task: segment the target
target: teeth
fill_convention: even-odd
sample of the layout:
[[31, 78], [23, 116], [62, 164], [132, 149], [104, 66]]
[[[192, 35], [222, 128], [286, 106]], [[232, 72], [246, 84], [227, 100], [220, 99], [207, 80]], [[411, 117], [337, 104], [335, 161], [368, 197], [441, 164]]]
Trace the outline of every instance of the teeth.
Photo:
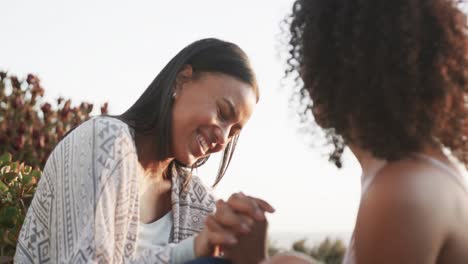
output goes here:
[[209, 147], [207, 143], [204, 138], [200, 135], [198, 137], [200, 143], [202, 147], [204, 152], [206, 152], [207, 151]]

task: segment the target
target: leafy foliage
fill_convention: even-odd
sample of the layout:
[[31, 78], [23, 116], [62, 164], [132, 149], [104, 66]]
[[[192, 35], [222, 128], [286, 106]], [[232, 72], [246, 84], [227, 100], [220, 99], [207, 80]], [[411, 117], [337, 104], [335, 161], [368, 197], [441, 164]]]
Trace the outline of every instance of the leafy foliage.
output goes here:
[[[66, 100], [62, 98], [58, 98], [55, 103], [44, 102], [43, 96], [45, 91], [37, 77], [31, 74], [21, 81], [15, 76], [10, 76], [0, 70], [0, 154], [4, 154], [0, 158], [0, 263], [11, 262], [11, 258], [14, 254], [19, 233], [41, 175], [41, 170], [44, 166], [49, 155], [55, 146], [69, 130], [90, 118], [90, 114], [93, 108], [92, 104], [84, 102], [76, 106], [72, 106], [71, 100]], [[107, 103], [101, 107], [101, 114], [107, 114]]]
[[17, 161], [12, 161], [12, 154], [5, 153], [0, 158], [0, 256], [11, 256], [14, 254], [18, 236], [28, 208], [30, 204], [41, 174], [40, 170], [34, 169], [30, 166], [24, 164]]
[[[88, 119], [93, 108], [92, 104], [84, 102], [76, 106], [72, 106], [72, 102], [63, 98], [59, 98], [52, 104], [43, 100], [45, 89], [41, 86], [39, 78], [30, 73], [25, 79], [20, 81], [16, 76], [12, 76], [0, 71], [0, 153], [8, 152], [12, 154], [14, 160], [19, 160], [35, 168], [43, 168], [49, 154], [55, 146], [67, 131]], [[101, 107], [101, 114], [107, 114], [107, 103]]]
[[[291, 249], [294, 251], [302, 253], [307, 255], [311, 257], [320, 263], [329, 264], [338, 264], [342, 263], [346, 251], [346, 247], [342, 241], [338, 239], [333, 241], [327, 237], [321, 242], [317, 245], [311, 248], [306, 245], [307, 239], [302, 239], [294, 242]], [[271, 256], [278, 253], [285, 252], [271, 244], [269, 245], [268, 251]]]

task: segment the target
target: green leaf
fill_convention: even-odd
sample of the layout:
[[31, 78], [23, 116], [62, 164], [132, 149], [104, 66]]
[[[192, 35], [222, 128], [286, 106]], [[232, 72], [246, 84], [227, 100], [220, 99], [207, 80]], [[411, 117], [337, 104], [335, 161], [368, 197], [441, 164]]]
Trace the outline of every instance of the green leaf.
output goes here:
[[11, 165], [11, 170], [15, 172], [18, 172], [18, 169], [20, 166], [19, 162], [15, 161], [17, 162], [12, 162]]
[[4, 225], [3, 226], [8, 228], [12, 228], [15, 226], [16, 222], [16, 217], [18, 214], [18, 209], [14, 207], [4, 207], [0, 212], [0, 225]]
[[0, 180], [0, 194], [2, 193], [6, 193], [8, 190], [9, 189], [7, 185]]
[[19, 175], [15, 172], [11, 171], [7, 173], [6, 172], [3, 176], [5, 180], [6, 179], [7, 182], [13, 182], [18, 176]]
[[41, 175], [41, 171], [39, 170], [33, 170], [31, 173], [31, 175], [37, 179], [39, 179]]
[[23, 185], [27, 186], [31, 184], [33, 179], [33, 176], [31, 175], [25, 175], [22, 177], [22, 181]]
[[0, 162], [3, 163], [1, 164], [10, 163], [12, 159], [12, 155], [9, 153], [4, 153], [4, 154], [0, 156]]

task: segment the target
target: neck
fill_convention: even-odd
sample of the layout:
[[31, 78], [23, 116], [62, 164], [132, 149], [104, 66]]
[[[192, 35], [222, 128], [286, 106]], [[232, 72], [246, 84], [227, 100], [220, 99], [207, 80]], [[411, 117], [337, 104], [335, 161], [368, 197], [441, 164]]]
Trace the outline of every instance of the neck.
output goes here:
[[376, 167], [382, 164], [383, 160], [375, 157], [368, 151], [363, 149], [358, 146], [354, 144], [348, 144], [349, 147], [357, 159], [360, 164], [363, 174], [366, 175], [373, 171]]
[[157, 153], [154, 133], [147, 133], [135, 132], [135, 143], [137, 151], [138, 159], [140, 164], [143, 168], [145, 172], [145, 176], [156, 180], [160, 180], [164, 179], [165, 173], [167, 170], [169, 165], [173, 160], [173, 158], [168, 158], [161, 160], [157, 160]]
[[[375, 165], [380, 163], [384, 160], [374, 156], [368, 151], [361, 148], [355, 144], [348, 144], [351, 150], [358, 160], [364, 173], [375, 168]], [[426, 143], [418, 153], [420, 153], [435, 157], [442, 160], [447, 160], [446, 156], [442, 151], [440, 146], [435, 143]]]

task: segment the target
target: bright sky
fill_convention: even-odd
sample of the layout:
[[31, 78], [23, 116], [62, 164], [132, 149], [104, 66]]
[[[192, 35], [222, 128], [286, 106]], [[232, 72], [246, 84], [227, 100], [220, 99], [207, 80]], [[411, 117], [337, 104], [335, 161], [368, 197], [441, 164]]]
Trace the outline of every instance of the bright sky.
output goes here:
[[[357, 162], [350, 153], [346, 153], [344, 168], [339, 170], [329, 163], [320, 149], [308, 147], [309, 140], [297, 132], [298, 124], [292, 111], [288, 106], [288, 87], [279, 88], [284, 64], [277, 55], [279, 23], [291, 8], [293, 0], [239, 0], [235, 1], [215, 0], [184, 1], [180, 0], [123, 1], [109, 0], [54, 1], [50, 0], [32, 1], [15, 0], [3, 2], [0, 11], [0, 24], [2, 28], [2, 40], [0, 44], [0, 68], [23, 77], [28, 72], [38, 74], [46, 90], [48, 101], [61, 96], [72, 99], [76, 103], [83, 101], [94, 102], [96, 107], [106, 101], [110, 102], [110, 114], [120, 114], [136, 100], [162, 68], [179, 50], [195, 40], [208, 37], [214, 37], [237, 43], [249, 56], [257, 75], [261, 91], [261, 99], [250, 121], [244, 130], [229, 170], [215, 191], [216, 196], [227, 199], [231, 193], [239, 191], [264, 198], [276, 208], [277, 212], [269, 217], [271, 232], [351, 232], [354, 224], [360, 193], [360, 170]], [[218, 159], [212, 159], [198, 173], [207, 184], [212, 184], [218, 165]]]

